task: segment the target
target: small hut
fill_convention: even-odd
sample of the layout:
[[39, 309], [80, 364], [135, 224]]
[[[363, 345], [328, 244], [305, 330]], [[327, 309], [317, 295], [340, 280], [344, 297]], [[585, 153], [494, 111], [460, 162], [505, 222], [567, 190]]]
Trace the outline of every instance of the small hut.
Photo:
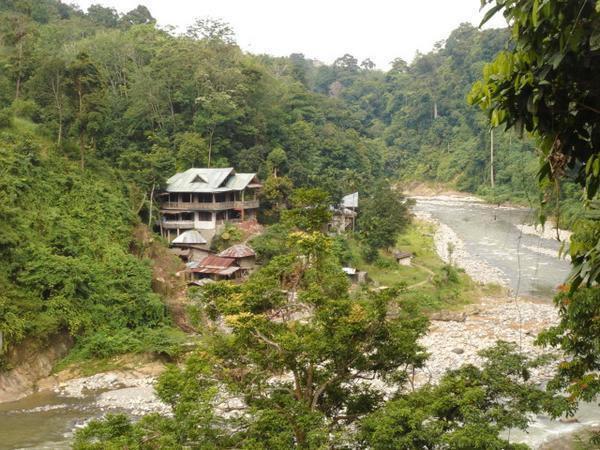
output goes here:
[[399, 265], [407, 266], [411, 266], [412, 262], [413, 254], [409, 252], [400, 251], [396, 249], [393, 253], [394, 257]]
[[342, 202], [338, 205], [334, 207], [331, 207], [332, 214], [332, 218], [327, 227], [329, 232], [334, 233], [342, 233], [346, 231], [354, 231], [358, 208], [358, 192], [346, 195], [342, 198]]
[[233, 258], [238, 266], [243, 269], [247, 271], [251, 271], [256, 265], [256, 254], [252, 248], [244, 244], [238, 244], [230, 247], [219, 253], [217, 256], [222, 257], [229, 258]]
[[202, 235], [199, 230], [194, 229], [183, 232], [171, 242], [171, 251], [186, 261], [199, 261], [209, 255], [210, 253], [207, 240]]
[[342, 269], [347, 276], [348, 276], [352, 283], [363, 284], [367, 282], [367, 278], [368, 276], [367, 272], [358, 270], [358, 269], [350, 267], [343, 267]]
[[235, 260], [232, 258], [227, 258], [211, 255], [198, 262], [191, 262], [187, 264], [187, 270], [190, 275], [191, 281], [192, 282], [209, 278], [214, 281], [227, 280], [235, 280], [241, 278], [241, 268], [235, 264]]

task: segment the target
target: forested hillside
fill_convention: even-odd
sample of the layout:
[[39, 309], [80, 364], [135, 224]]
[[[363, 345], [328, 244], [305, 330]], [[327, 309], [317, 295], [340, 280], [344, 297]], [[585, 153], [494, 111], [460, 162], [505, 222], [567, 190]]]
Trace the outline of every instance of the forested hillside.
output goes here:
[[[141, 6], [125, 14], [97, 5], [84, 12], [55, 0], [13, 0], [0, 5], [0, 117], [2, 153], [2, 293], [0, 324], [7, 345], [28, 335], [43, 336], [67, 328], [74, 335], [114, 326], [163, 325], [161, 301], [151, 290], [148, 263], [129, 254], [132, 228], [139, 222], [151, 224], [156, 215], [153, 195], [173, 172], [193, 166], [232, 166], [241, 171], [257, 171], [265, 183], [263, 206], [285, 202], [292, 187], [321, 187], [335, 199], [355, 189], [368, 194], [377, 179], [439, 181], [467, 191], [490, 194], [489, 133], [483, 113], [466, 105], [466, 95], [485, 63], [507, 44], [503, 30], [480, 31], [464, 24], [430, 53], [418, 56], [409, 64], [397, 58], [387, 73], [345, 54], [330, 67], [295, 54], [285, 58], [246, 54], [236, 45], [229, 25], [213, 20], [196, 20], [184, 34], [157, 27], [150, 11]], [[516, 135], [496, 132], [495, 198], [526, 198], [534, 192], [535, 160], [531, 144]]]
[[[100, 348], [113, 329], [135, 331], [140, 324], [150, 328], [167, 324], [161, 299], [152, 292], [149, 263], [130, 255], [133, 227], [140, 221], [152, 223], [152, 195], [175, 170], [196, 166], [232, 166], [241, 171], [258, 171], [265, 179], [272, 170], [288, 176], [296, 186], [317, 185], [336, 195], [367, 184], [382, 174], [385, 152], [382, 143], [362, 133], [360, 124], [342, 100], [312, 93], [290, 75], [278, 72], [268, 60], [243, 53], [232, 40], [232, 32], [226, 24], [199, 20], [182, 36], [157, 28], [149, 11], [141, 6], [121, 17], [111, 9], [95, 6], [85, 13], [54, 0], [3, 2], [0, 11], [0, 121], [2, 168], [0, 235], [2, 239], [0, 326], [6, 346], [29, 336], [44, 338], [57, 331], [65, 331], [93, 342], [97, 334]], [[137, 335], [110, 337], [122, 352], [139, 344]]]
[[467, 104], [466, 100], [471, 86], [481, 75], [484, 64], [507, 46], [508, 30], [494, 29], [481, 31], [468, 24], [463, 24], [427, 54], [418, 54], [410, 64], [399, 58], [393, 61], [391, 70], [384, 72], [376, 70], [369, 59], [360, 63], [350, 55], [344, 55], [331, 66], [311, 67], [308, 84], [314, 91], [343, 99], [359, 119], [365, 134], [381, 139], [386, 148], [386, 175], [408, 181], [416, 180], [449, 184], [458, 189], [487, 195], [502, 200], [507, 198], [524, 200], [538, 192], [535, 180], [536, 160], [532, 141], [513, 133], [507, 134], [499, 127], [494, 134], [494, 172], [495, 190], [491, 191], [490, 168], [490, 130], [485, 116]]
[[[82, 173], [78, 164], [70, 160], [37, 135], [34, 124], [16, 118], [13, 125], [3, 129], [0, 135], [0, 200], [0, 330], [3, 334], [5, 347], [27, 336], [43, 341], [55, 333], [66, 332], [76, 335], [107, 337], [119, 329], [125, 347], [133, 342], [133, 335], [168, 324], [164, 306], [157, 295], [151, 291], [151, 272], [149, 263], [130, 254], [131, 232], [137, 220], [129, 203], [126, 185], [116, 172], [102, 162], [90, 161], [90, 169]], [[107, 342], [101, 342], [95, 350], [111, 352], [109, 348], [101, 349]]]

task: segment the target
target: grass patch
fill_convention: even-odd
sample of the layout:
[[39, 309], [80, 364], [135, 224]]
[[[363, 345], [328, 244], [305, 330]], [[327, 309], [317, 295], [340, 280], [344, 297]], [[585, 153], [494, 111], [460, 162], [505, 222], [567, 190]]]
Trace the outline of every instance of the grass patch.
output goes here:
[[439, 258], [435, 250], [433, 239], [435, 227], [431, 224], [425, 222], [415, 221], [397, 239], [396, 248], [402, 251], [412, 252], [414, 256], [411, 266], [402, 266], [397, 264], [391, 253], [386, 251], [380, 251], [378, 259], [373, 263], [367, 263], [361, 255], [359, 243], [353, 238], [349, 238], [349, 246], [353, 262], [359, 270], [366, 271], [376, 285], [389, 287], [404, 284], [407, 288], [405, 298], [414, 303], [425, 312], [446, 309], [459, 309], [465, 305], [474, 302], [483, 295], [492, 295], [499, 294], [502, 288], [498, 286], [481, 286], [477, 284], [461, 269], [449, 266]]
[[139, 328], [135, 330], [124, 328], [119, 330], [99, 331], [93, 334], [80, 338], [76, 345], [66, 357], [58, 363], [54, 370], [57, 372], [71, 366], [77, 366], [84, 375], [120, 368], [120, 364], [116, 362], [116, 356], [128, 353], [139, 354], [152, 354], [170, 359], [174, 359], [182, 353], [184, 344], [189, 338], [184, 332], [176, 328], [165, 326], [154, 328]]

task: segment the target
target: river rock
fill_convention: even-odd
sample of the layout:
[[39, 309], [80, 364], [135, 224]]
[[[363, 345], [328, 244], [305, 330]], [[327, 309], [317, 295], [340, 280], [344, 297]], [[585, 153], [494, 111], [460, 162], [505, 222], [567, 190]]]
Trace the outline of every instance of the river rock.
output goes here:
[[464, 322], [466, 319], [466, 313], [464, 312], [441, 311], [430, 314], [430, 320], [441, 321], [445, 321]]
[[[514, 342], [520, 351], [532, 357], [543, 354], [545, 350], [533, 344], [539, 332], [557, 323], [558, 317], [555, 307], [551, 304], [515, 299], [484, 298], [478, 306], [479, 315], [465, 315], [464, 321], [432, 320], [429, 332], [420, 341], [430, 355], [424, 368], [418, 370], [414, 381], [416, 386], [439, 381], [448, 369], [455, 369], [465, 364], [483, 365], [484, 360], [477, 352], [494, 345], [499, 340]], [[532, 382], [542, 382], [551, 378], [558, 359], [554, 358], [554, 362], [549, 365], [532, 369]]]

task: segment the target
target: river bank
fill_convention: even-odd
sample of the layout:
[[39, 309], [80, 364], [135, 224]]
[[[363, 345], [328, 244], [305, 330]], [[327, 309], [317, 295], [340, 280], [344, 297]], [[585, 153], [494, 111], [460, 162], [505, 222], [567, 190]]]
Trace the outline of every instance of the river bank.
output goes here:
[[121, 365], [121, 369], [107, 371], [88, 376], [82, 376], [77, 369], [69, 368], [37, 381], [35, 393], [17, 401], [0, 403], [0, 435], [3, 439], [0, 448], [13, 449], [47, 449], [58, 450], [70, 448], [74, 433], [92, 419], [101, 417], [107, 413], [124, 413], [135, 418], [150, 413], [170, 414], [170, 408], [159, 400], [154, 391], [154, 383], [165, 368], [165, 364], [149, 355], [129, 355], [120, 357], [114, 365]]
[[[428, 334], [420, 341], [431, 355], [417, 379], [417, 386], [429, 382], [437, 382], [447, 370], [457, 368], [465, 364], [482, 365], [483, 361], [478, 352], [493, 345], [500, 340], [515, 343], [520, 351], [532, 357], [539, 356], [548, 352], [534, 344], [535, 338], [539, 332], [557, 323], [558, 317], [556, 310], [552, 305], [531, 300], [502, 297], [483, 297], [479, 303], [469, 306], [460, 314], [455, 313], [445, 316], [433, 316]], [[550, 379], [557, 363], [552, 363], [532, 370], [531, 381], [535, 383], [542, 383]]]
[[[554, 276], [543, 280], [545, 292], [552, 292], [553, 283], [558, 284], [561, 275], [553, 264], [555, 247], [546, 248], [541, 236], [536, 236], [534, 241], [520, 240], [521, 232], [516, 226], [523, 215], [521, 210], [507, 207], [497, 208], [465, 197], [440, 196], [421, 201], [417, 216], [436, 225], [436, 232], [432, 231], [435, 249], [441, 258], [463, 268], [472, 279], [482, 284], [496, 283], [504, 287], [497, 296], [488, 295], [459, 311], [433, 313], [429, 332], [421, 341], [431, 355], [425, 368], [416, 374], [415, 382], [418, 386], [439, 380], [445, 371], [467, 363], [480, 365], [484, 362], [477, 353], [500, 340], [515, 342], [523, 352], [532, 356], [542, 351], [533, 344], [537, 332], [557, 322], [556, 311], [549, 298], [507, 294], [520, 274], [498, 268], [520, 265], [524, 268], [536, 264]], [[63, 371], [38, 382], [38, 394], [17, 403], [0, 405], [0, 431], [6, 448], [68, 448], [74, 431], [91, 419], [110, 412], [124, 412], [136, 418], [151, 411], [169, 415], [169, 408], [156, 398], [153, 385], [165, 366], [157, 361], [132, 361], [126, 369], [106, 371], [89, 377], [71, 370]], [[514, 439], [536, 448], [557, 435], [556, 430], [560, 436], [594, 424], [596, 410], [590, 409], [590, 413], [577, 423], [562, 423], [538, 417], [527, 434], [512, 433]], [[510, 259], [515, 250], [507, 244], [517, 235], [520, 245], [547, 250], [522, 255], [522, 260]], [[542, 383], [551, 376], [553, 364], [533, 372], [533, 381]], [[456, 220], [442, 220], [432, 214], [445, 218], [447, 213], [457, 215]], [[539, 292], [528, 285], [524, 285], [523, 292]], [[494, 227], [501, 228], [494, 241]], [[505, 216], [511, 217], [510, 223], [500, 220]]]

